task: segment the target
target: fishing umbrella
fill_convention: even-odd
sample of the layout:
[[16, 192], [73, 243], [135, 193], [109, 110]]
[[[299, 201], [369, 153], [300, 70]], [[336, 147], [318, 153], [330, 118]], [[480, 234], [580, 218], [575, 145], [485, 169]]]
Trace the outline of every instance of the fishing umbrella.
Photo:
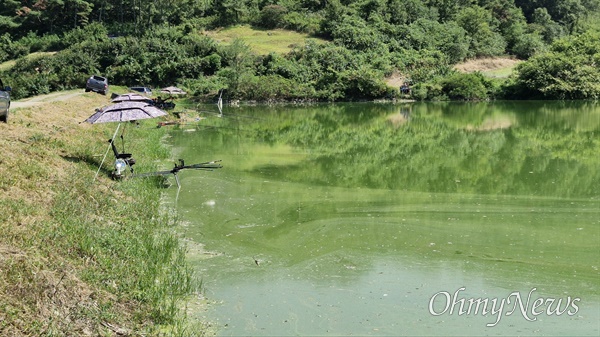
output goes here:
[[162, 99], [159, 95], [155, 101], [155, 104], [160, 107], [166, 109], [171, 109], [175, 108], [175, 103], [167, 101], [174, 99], [174, 96], [181, 95], [186, 95], [187, 93], [181, 89], [173, 86], [168, 86], [170, 87], [166, 87], [159, 90], [159, 93], [167, 94], [169, 95], [166, 99]]
[[130, 101], [126, 102], [119, 102], [109, 106], [99, 109], [85, 121], [91, 124], [111, 122], [118, 122], [135, 121], [145, 119], [154, 118], [166, 115], [168, 114], [166, 112], [156, 107], [148, 102], [134, 101]]
[[[110, 149], [112, 148], [117, 159], [126, 159], [125, 154], [119, 154], [116, 150], [112, 141], [117, 134], [122, 122], [134, 121], [159, 117], [167, 114], [166, 112], [147, 102], [131, 101], [127, 102], [119, 102], [96, 110], [96, 112], [84, 121], [93, 124], [100, 123], [117, 122], [119, 123], [110, 142], [110, 146], [106, 152], [94, 179], [95, 180]], [[131, 162], [126, 160], [127, 165], [131, 166], [134, 162], [131, 159]]]
[[111, 100], [113, 103], [124, 102], [136, 101], [139, 102], [150, 102], [151, 100], [147, 97], [137, 93], [127, 93], [119, 95]]
[[172, 95], [183, 95], [187, 94], [186, 92], [179, 88], [172, 86], [167, 87], [163, 88], [158, 92], [165, 93]]

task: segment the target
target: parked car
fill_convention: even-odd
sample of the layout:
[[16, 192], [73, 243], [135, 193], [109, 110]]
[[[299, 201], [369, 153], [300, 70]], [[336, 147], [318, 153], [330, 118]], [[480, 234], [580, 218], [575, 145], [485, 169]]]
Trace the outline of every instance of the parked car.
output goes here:
[[92, 91], [97, 92], [104, 95], [107, 95], [109, 88], [108, 82], [107, 78], [101, 76], [93, 75], [87, 80], [85, 90], [87, 92]]
[[136, 86], [134, 87], [130, 87], [129, 90], [140, 93], [147, 96], [152, 96], [152, 91], [150, 88], [141, 86]]
[[7, 122], [10, 105], [11, 101], [10, 97], [11, 87], [7, 86], [4, 86], [4, 85], [1, 79], [0, 80], [0, 121], [3, 122]]

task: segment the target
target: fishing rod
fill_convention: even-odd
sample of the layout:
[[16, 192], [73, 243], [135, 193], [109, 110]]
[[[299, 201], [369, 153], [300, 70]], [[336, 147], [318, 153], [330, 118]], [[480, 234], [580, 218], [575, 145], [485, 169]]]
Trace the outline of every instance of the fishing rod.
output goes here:
[[134, 174], [129, 177], [136, 178], [156, 176], [163, 176], [173, 174], [176, 180], [179, 190], [181, 186], [177, 173], [180, 171], [186, 169], [202, 170], [206, 170], [211, 171], [216, 169], [224, 167], [220, 164], [221, 160], [217, 160], [211, 161], [195, 164], [189, 165], [185, 165], [184, 160], [179, 158], [179, 164], [175, 163], [174, 168], [170, 170], [151, 172], [139, 174]]

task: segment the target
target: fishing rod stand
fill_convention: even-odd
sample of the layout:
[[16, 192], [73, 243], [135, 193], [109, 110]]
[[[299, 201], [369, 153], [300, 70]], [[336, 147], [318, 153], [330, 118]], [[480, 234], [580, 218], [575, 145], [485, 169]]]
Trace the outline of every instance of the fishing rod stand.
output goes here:
[[180, 189], [180, 182], [178, 176], [179, 171], [186, 169], [205, 170], [213, 171], [211, 170], [223, 167], [220, 163], [222, 161], [220, 160], [211, 161], [197, 164], [189, 165], [185, 165], [184, 159], [179, 159], [177, 164], [176, 162], [172, 170], [170, 170], [151, 172], [139, 174], [131, 175], [131, 177], [145, 177], [165, 175], [173, 174], [176, 180], [178, 186]]

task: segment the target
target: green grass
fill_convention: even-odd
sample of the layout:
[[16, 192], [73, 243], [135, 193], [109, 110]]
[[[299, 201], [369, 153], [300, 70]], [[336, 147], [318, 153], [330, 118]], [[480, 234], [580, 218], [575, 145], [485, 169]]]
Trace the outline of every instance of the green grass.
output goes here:
[[[201, 291], [199, 281], [185, 260], [185, 246], [176, 232], [177, 216], [161, 207], [161, 195], [165, 185], [162, 177], [114, 181], [109, 178], [112, 160], [109, 155], [98, 177], [94, 178], [109, 138], [117, 124], [82, 125], [75, 123], [93, 112], [93, 108], [107, 99], [99, 95], [85, 94], [69, 101], [47, 104], [43, 109], [36, 107], [18, 109], [13, 114], [0, 145], [13, 144], [6, 154], [11, 162], [0, 161], [0, 243], [0, 332], [1, 336], [78, 336], [82, 335], [113, 336], [119, 330], [134, 336], [200, 336], [206, 333], [201, 323], [188, 321], [184, 307], [189, 297]], [[155, 121], [142, 121], [139, 127], [128, 124], [125, 135], [127, 150], [134, 153], [140, 173], [166, 168], [171, 151], [160, 142], [168, 130], [156, 128]]]
[[304, 45], [308, 39], [321, 42], [324, 42], [324, 40], [312, 37], [310, 35], [281, 29], [267, 30], [259, 30], [246, 25], [241, 26], [237, 26], [219, 30], [206, 32], [207, 35], [212, 37], [220, 43], [228, 44], [237, 38], [241, 39], [250, 46], [255, 53], [263, 55], [273, 52], [283, 54], [291, 51], [294, 46]]
[[505, 68], [487, 71], [482, 72], [485, 76], [489, 77], [498, 78], [507, 78], [513, 73], [515, 66], [510, 66], [512, 67], [507, 67]]

